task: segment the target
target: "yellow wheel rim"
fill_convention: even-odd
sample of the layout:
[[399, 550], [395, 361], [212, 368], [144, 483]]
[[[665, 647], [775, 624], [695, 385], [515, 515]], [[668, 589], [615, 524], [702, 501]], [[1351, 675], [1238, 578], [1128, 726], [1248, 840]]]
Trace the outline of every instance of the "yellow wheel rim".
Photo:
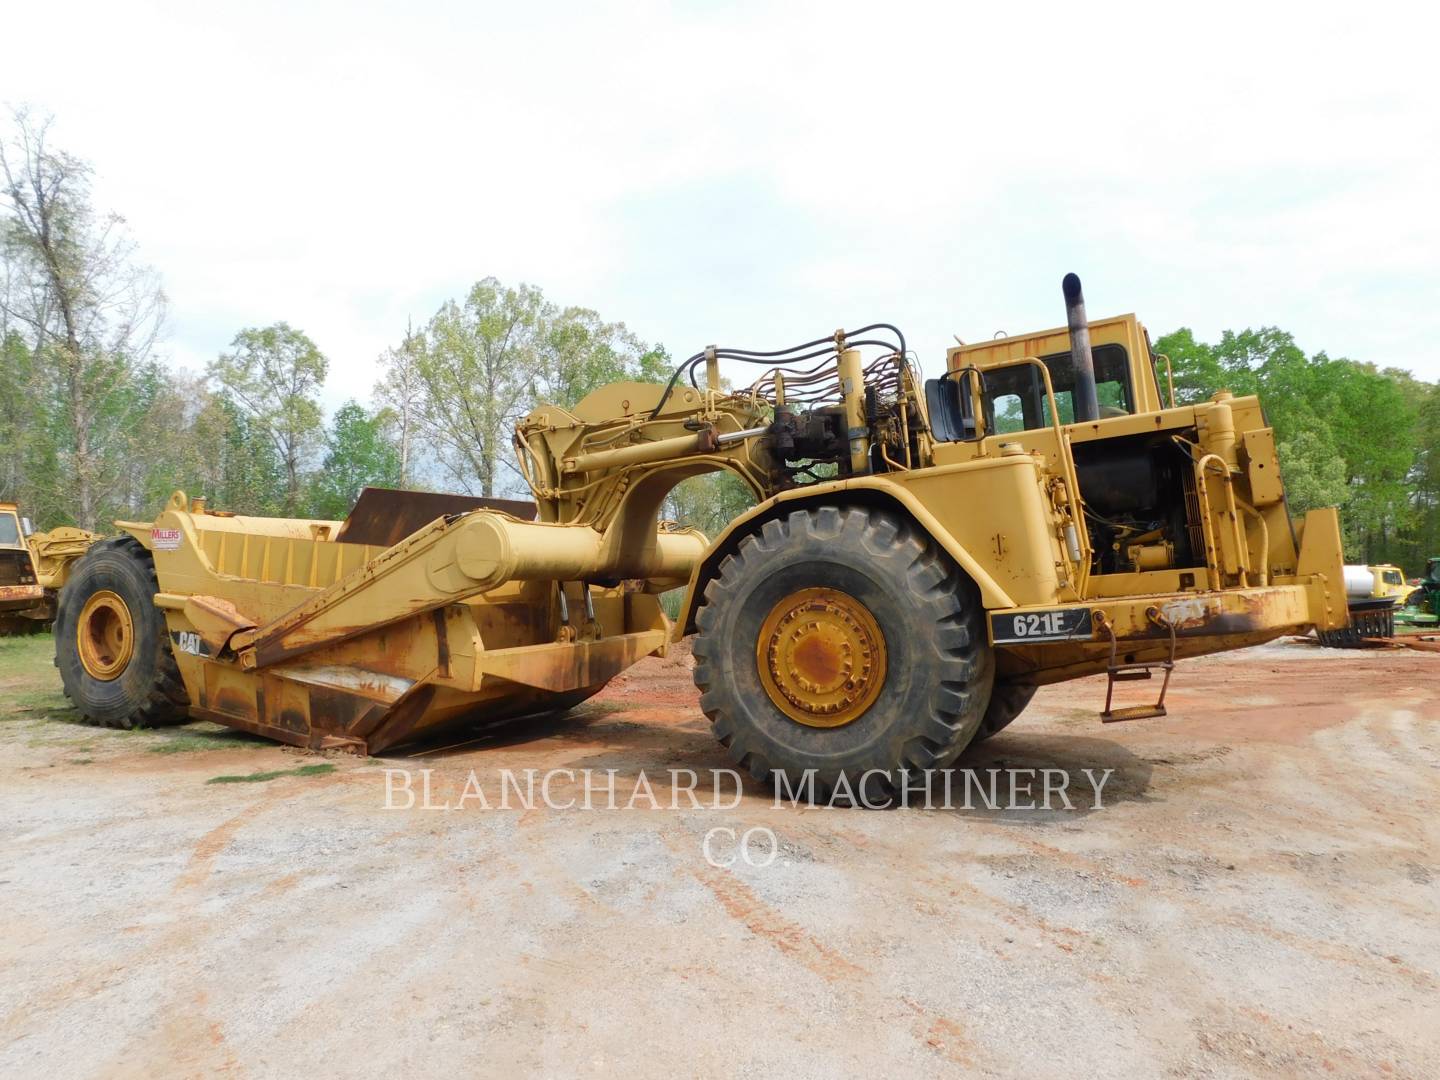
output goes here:
[[133, 622], [128, 608], [120, 596], [110, 590], [101, 590], [90, 596], [82, 608], [76, 628], [78, 654], [85, 671], [97, 680], [111, 681], [125, 670], [133, 654], [134, 642]]
[[772, 609], [762, 624], [757, 644], [757, 666], [762, 684], [775, 706], [796, 722], [816, 728], [836, 728], [855, 721], [871, 707], [885, 684], [887, 661], [885, 639], [870, 609], [846, 593], [826, 588], [807, 588], [784, 597]]

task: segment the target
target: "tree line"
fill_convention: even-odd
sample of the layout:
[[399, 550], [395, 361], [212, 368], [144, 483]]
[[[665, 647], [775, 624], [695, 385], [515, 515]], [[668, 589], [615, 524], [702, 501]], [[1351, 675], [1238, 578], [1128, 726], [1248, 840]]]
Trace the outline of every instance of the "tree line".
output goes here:
[[[143, 263], [122, 218], [93, 207], [90, 165], [51, 144], [49, 121], [20, 111], [0, 149], [0, 499], [20, 502], [40, 528], [69, 523], [103, 530], [113, 518], [150, 518], [176, 487], [239, 513], [342, 518], [364, 485], [457, 490], [489, 497], [523, 490], [509, 442], [512, 425], [542, 399], [571, 407], [593, 388], [620, 379], [663, 381], [671, 372], [668, 353], [588, 308], [553, 304], [538, 288], [483, 279], [420, 325], [407, 327], [380, 358], [381, 375], [368, 405], [348, 400], [326, 422], [320, 399], [331, 361], [307, 334], [283, 321], [240, 329], [201, 374], [176, 371], [160, 359], [167, 302], [158, 274]], [[1324, 504], [1342, 507], [1347, 554], [1352, 560], [1399, 562], [1413, 573], [1440, 548], [1440, 387], [1401, 370], [1303, 352], [1282, 329], [1226, 332], [1217, 343], [1200, 342], [1184, 328], [1155, 343], [1173, 364], [1179, 401], [1199, 401], [1221, 388], [1260, 395], [1276, 432], [1293, 513]], [[666, 512], [714, 534], [751, 501], [748, 491], [729, 474], [689, 480], [673, 494]]]
[[1271, 326], [1256, 330], [1225, 331], [1217, 343], [1199, 342], [1190, 330], [1183, 328], [1158, 339], [1155, 346], [1173, 365], [1177, 400], [1183, 403], [1203, 400], [1218, 390], [1259, 395], [1268, 423], [1274, 428], [1290, 511], [1296, 515], [1320, 506], [1339, 506], [1348, 561], [1399, 564], [1413, 576], [1422, 571], [1428, 557], [1440, 554], [1440, 384], [1424, 382], [1405, 370], [1327, 356], [1323, 351], [1307, 356], [1289, 333]]
[[541, 399], [571, 406], [598, 385], [622, 379], [664, 380], [670, 368], [667, 353], [586, 307], [557, 305], [532, 286], [507, 287], [491, 277], [478, 282], [461, 298], [445, 302], [422, 327], [408, 327], [396, 346], [385, 351], [371, 406], [348, 400], [325, 422], [320, 399], [331, 361], [307, 334], [285, 322], [240, 329], [201, 375], [172, 370], [157, 353], [168, 306], [158, 275], [143, 263], [122, 218], [92, 206], [89, 164], [51, 145], [49, 121], [21, 111], [0, 149], [0, 499], [19, 501], [41, 528], [66, 523], [96, 529], [117, 518], [150, 518], [174, 488], [208, 496], [212, 504], [240, 513], [343, 518], [361, 488], [369, 484], [456, 490], [487, 496], [515, 491], [520, 480], [510, 448], [510, 428]]

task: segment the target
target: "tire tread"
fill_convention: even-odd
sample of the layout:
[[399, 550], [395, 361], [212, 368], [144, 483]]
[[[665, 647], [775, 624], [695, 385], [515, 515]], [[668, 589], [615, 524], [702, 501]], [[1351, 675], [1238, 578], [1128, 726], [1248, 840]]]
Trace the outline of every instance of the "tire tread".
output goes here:
[[694, 681], [701, 691], [700, 705], [734, 765], [762, 782], [785, 763], [768, 760], [761, 745], [763, 739], [734, 704], [732, 688], [717, 680], [720, 651], [731, 644], [717, 640], [719, 608], [732, 598], [755, 556], [776, 552], [797, 545], [836, 544], [837, 538], [853, 533], [856, 544], [843, 547], [863, 553], [870, 567], [913, 593], [921, 613], [913, 636], [925, 640], [934, 679], [927, 714], [917, 720], [894, 756], [893, 767], [920, 770], [942, 768], [952, 763], [979, 729], [974, 696], [989, 689], [981, 685], [992, 668], [978, 595], [968, 577], [913, 523], [886, 511], [855, 507], [826, 506], [767, 521], [761, 529], [744, 539], [708, 584], [696, 620]]
[[[171, 725], [186, 722], [189, 701], [178, 665], [172, 651], [163, 613], [152, 605], [143, 615], [132, 612], [132, 618], [144, 617], [152, 619], [157, 627], [153, 676], [144, 698], [124, 716], [97, 719], [102, 725], [127, 730]], [[158, 579], [150, 552], [133, 536], [123, 535], [96, 542], [85, 555], [84, 559], [109, 551], [123, 555], [140, 567], [152, 597], [159, 592]], [[73, 627], [72, 615], [77, 615], [87, 598], [68, 585], [61, 590], [57, 605], [56, 626]], [[66, 676], [66, 665], [61, 663], [62, 644], [57, 635], [55, 664], [60, 668], [66, 696], [73, 702], [77, 699]]]

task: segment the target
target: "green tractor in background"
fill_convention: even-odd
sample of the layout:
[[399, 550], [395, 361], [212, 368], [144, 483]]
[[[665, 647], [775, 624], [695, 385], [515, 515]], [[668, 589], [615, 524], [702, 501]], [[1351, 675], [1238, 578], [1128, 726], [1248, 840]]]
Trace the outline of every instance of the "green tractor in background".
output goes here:
[[1434, 625], [1440, 621], [1440, 556], [1435, 556], [1428, 559], [1425, 575], [1408, 598], [1405, 611], [1399, 620], [1414, 625]]

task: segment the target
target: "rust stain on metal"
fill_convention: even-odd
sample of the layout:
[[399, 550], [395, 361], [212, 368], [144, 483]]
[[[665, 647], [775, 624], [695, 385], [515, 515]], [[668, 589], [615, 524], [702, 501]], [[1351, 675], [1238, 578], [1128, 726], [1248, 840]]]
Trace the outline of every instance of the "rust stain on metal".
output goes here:
[[239, 611], [234, 603], [224, 598], [207, 595], [192, 595], [185, 600], [184, 613], [214, 654], [222, 652], [236, 633], [254, 628], [255, 624], [253, 619]]
[[437, 672], [440, 677], [447, 679], [450, 675], [450, 652], [444, 608], [437, 608], [432, 611], [432, 616], [437, 642]]
[[371, 718], [371, 723], [358, 725], [353, 735], [365, 737], [367, 744], [372, 752], [397, 744], [410, 736], [433, 702], [436, 692], [435, 685], [424, 685], [389, 711]]

